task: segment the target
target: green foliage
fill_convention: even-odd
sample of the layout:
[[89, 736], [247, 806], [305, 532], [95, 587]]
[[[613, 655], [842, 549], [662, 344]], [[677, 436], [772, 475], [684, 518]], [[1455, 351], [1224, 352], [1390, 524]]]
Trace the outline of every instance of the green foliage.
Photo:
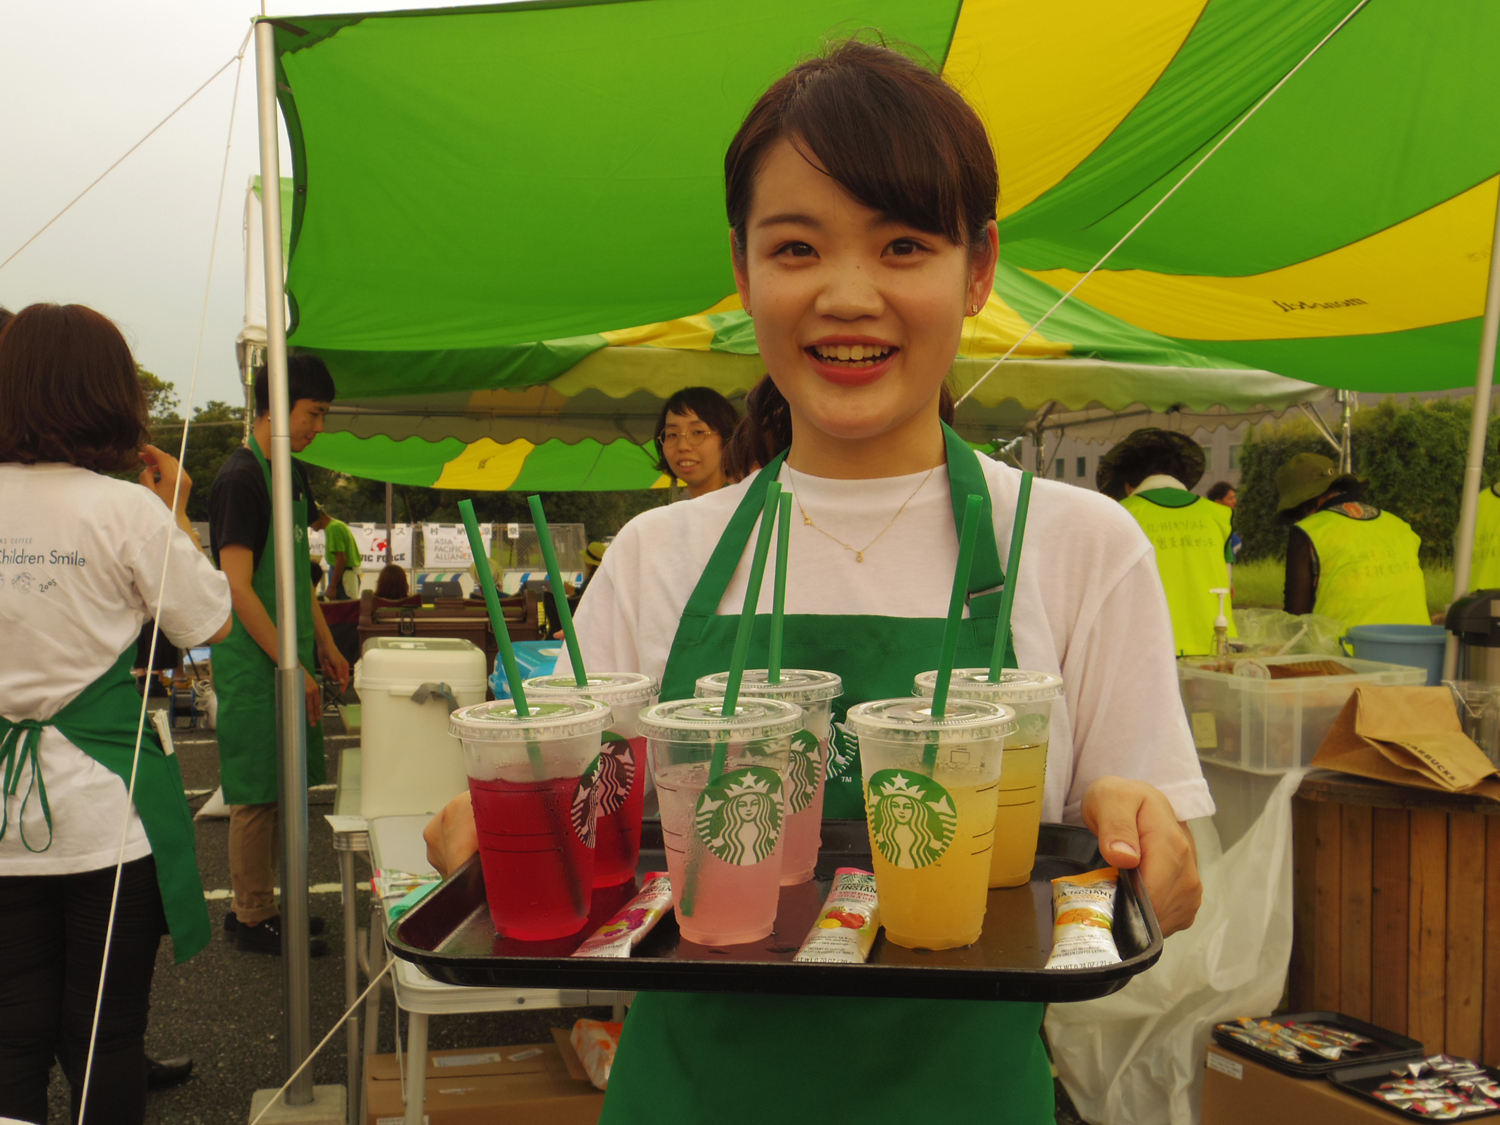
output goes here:
[[163, 380], [136, 363], [137, 376], [147, 401], [148, 416], [153, 419], [170, 415], [174, 412], [178, 404], [174, 383]]
[[[1422, 561], [1449, 564], [1458, 520], [1472, 411], [1472, 398], [1398, 404], [1390, 400], [1354, 412], [1352, 424], [1353, 471], [1371, 481], [1367, 495], [1370, 502], [1407, 520], [1422, 539]], [[1277, 519], [1276, 471], [1296, 453], [1311, 452], [1333, 457], [1334, 451], [1305, 418], [1291, 417], [1278, 424], [1266, 424], [1253, 431], [1243, 449], [1234, 525], [1245, 541], [1241, 562], [1285, 558], [1287, 525]], [[1496, 447], [1500, 434], [1500, 418], [1491, 421], [1485, 468], [1485, 483], [1492, 481], [1500, 470]]]
[[[223, 463], [242, 444], [244, 431], [243, 406], [234, 406], [218, 401], [212, 401], [195, 409], [187, 446], [184, 466], [194, 485], [187, 506], [189, 519], [203, 521], [208, 519], [208, 502], [214, 479]], [[181, 448], [183, 420], [172, 410], [164, 416], [153, 417], [151, 427], [153, 443], [175, 457]], [[169, 382], [166, 387], [169, 392], [172, 386]]]
[[[1281, 608], [1283, 604], [1284, 582], [1284, 560], [1262, 558], [1249, 562], [1239, 562], [1234, 566], [1232, 579], [1234, 592], [1233, 603], [1236, 608]], [[1429, 613], [1443, 612], [1452, 600], [1453, 578], [1451, 567], [1443, 563], [1426, 563], [1423, 569]]]

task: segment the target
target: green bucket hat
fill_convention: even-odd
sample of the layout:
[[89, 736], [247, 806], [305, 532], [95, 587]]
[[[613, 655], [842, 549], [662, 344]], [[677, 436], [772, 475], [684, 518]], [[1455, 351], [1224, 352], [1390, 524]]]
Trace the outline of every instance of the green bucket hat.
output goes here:
[[[1159, 428], [1142, 428], [1132, 432], [1101, 457], [1096, 474], [1096, 486], [1101, 493], [1119, 500], [1125, 496], [1130, 476], [1142, 477], [1157, 472], [1174, 475], [1189, 491], [1197, 484], [1206, 470], [1206, 459], [1203, 449], [1184, 434]], [[1141, 473], [1143, 466], [1150, 471]]]
[[1336, 463], [1325, 456], [1303, 452], [1295, 455], [1276, 472], [1275, 480], [1279, 495], [1278, 512], [1290, 510], [1341, 485], [1368, 484], [1367, 480], [1354, 474], [1340, 474]]

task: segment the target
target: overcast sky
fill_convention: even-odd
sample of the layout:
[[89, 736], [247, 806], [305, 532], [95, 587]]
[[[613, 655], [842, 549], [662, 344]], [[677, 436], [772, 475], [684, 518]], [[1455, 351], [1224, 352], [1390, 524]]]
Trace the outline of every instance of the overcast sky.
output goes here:
[[[0, 0], [0, 254], [2, 261], [236, 53], [260, 4], [254, 0]], [[176, 386], [185, 405], [191, 377], [235, 80], [234, 65], [0, 272], [0, 304], [14, 311], [36, 301], [84, 303], [106, 314], [122, 327], [139, 363]], [[243, 211], [248, 179], [259, 170], [253, 54], [247, 49], [239, 91], [195, 400], [241, 401], [233, 350], [244, 309]], [[270, 15], [454, 6], [454, 0], [360, 0], [266, 0]], [[282, 173], [290, 176], [289, 157], [283, 142]]]

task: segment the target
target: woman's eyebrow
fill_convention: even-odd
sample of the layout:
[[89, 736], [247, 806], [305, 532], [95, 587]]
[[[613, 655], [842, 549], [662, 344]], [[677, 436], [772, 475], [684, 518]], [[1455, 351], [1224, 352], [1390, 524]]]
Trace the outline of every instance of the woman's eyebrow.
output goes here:
[[805, 226], [817, 230], [822, 230], [822, 224], [816, 219], [804, 213], [787, 212], [767, 216], [755, 224], [759, 228], [785, 224]]

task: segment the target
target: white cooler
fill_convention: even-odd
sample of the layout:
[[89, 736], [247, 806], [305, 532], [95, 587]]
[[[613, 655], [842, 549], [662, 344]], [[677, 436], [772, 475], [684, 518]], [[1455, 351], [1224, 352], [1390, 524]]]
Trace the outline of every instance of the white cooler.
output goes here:
[[443, 638], [384, 637], [368, 640], [353, 679], [361, 700], [362, 814], [365, 818], [436, 813], [454, 796], [467, 789], [467, 774], [461, 741], [447, 733], [450, 705], [445, 690], [457, 707], [483, 702], [486, 694], [486, 664], [483, 651], [467, 640]]

